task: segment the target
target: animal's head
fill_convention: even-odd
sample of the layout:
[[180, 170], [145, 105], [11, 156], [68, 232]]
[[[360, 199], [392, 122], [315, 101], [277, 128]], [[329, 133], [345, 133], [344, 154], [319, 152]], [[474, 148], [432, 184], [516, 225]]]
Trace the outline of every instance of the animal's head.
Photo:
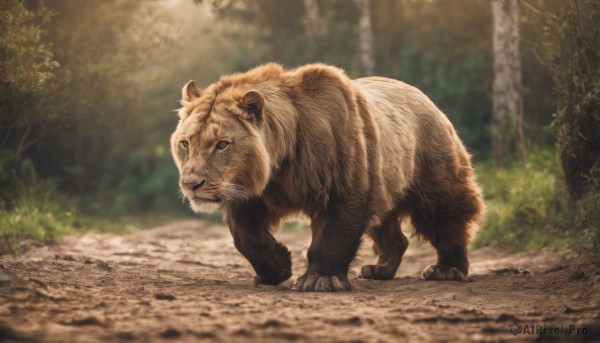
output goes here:
[[264, 99], [261, 94], [254, 90], [231, 87], [217, 93], [211, 87], [202, 92], [194, 81], [190, 81], [182, 89], [182, 107], [179, 112], [180, 122], [171, 137], [171, 152], [180, 174], [179, 185], [182, 193], [189, 202], [192, 209], [196, 212], [215, 212], [223, 204], [236, 201], [243, 201], [249, 197], [261, 194], [270, 179], [270, 158], [260, 134], [260, 126], [263, 120]]

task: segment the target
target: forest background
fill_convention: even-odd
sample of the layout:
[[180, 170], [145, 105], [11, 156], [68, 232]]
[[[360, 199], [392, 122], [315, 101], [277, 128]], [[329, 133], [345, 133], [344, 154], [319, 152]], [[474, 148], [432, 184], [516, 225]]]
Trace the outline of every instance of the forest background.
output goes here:
[[[485, 190], [488, 212], [475, 245], [493, 245], [512, 250], [575, 250], [593, 261], [599, 261], [600, 233], [600, 0], [427, 0], [224, 0], [220, 1], [168, 0], [145, 1], [127, 0], [84, 1], [72, 0], [2, 0], [0, 7], [0, 253], [15, 252], [37, 242], [55, 241], [61, 234], [92, 230], [121, 232], [191, 214], [178, 194], [177, 171], [170, 157], [168, 139], [177, 122], [176, 110], [182, 84], [194, 78], [203, 88], [225, 74], [248, 69], [265, 62], [275, 61], [289, 68], [316, 61], [343, 67], [352, 78], [374, 74], [398, 79], [420, 88], [446, 113], [474, 157], [479, 180]], [[513, 15], [517, 36], [504, 37], [505, 43], [514, 45], [513, 55], [498, 47], [498, 29], [511, 24], [498, 11]], [[498, 117], [498, 99], [514, 91], [517, 106]], [[517, 83], [501, 88], [496, 82], [505, 62]]]

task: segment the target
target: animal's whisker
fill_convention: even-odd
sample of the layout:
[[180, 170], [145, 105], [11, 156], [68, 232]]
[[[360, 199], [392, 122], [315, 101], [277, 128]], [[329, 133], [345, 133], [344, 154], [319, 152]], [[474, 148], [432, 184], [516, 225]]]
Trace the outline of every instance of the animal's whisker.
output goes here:
[[186, 198], [182, 190], [179, 187], [178, 191], [178, 195], [183, 204], [185, 204], [186, 200]]
[[223, 183], [220, 190], [217, 193], [219, 197], [226, 201], [240, 200], [244, 200], [248, 199], [248, 194], [246, 190], [242, 185], [231, 183]]

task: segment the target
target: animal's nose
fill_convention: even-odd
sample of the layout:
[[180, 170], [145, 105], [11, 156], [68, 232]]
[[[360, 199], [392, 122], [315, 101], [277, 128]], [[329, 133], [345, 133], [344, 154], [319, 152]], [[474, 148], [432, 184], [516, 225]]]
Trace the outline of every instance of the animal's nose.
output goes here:
[[182, 184], [187, 188], [193, 191], [194, 191], [201, 187], [205, 182], [205, 180], [197, 176], [187, 176], [182, 178]]

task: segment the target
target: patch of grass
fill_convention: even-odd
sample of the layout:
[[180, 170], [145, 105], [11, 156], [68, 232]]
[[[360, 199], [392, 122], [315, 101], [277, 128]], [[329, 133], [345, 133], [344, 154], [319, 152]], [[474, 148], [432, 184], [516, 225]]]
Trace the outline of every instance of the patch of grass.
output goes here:
[[67, 204], [66, 198], [56, 195], [53, 183], [46, 181], [41, 181], [19, 189], [17, 196], [12, 200], [13, 204], [9, 207], [0, 207], [0, 254], [15, 252], [27, 247], [30, 242], [35, 241], [48, 242], [53, 241], [61, 235], [73, 231], [73, 221], [74, 211], [72, 207]]
[[25, 188], [26, 191], [13, 200], [14, 205], [9, 209], [0, 207], [0, 255], [10, 253], [17, 253], [26, 250], [35, 242], [51, 243], [56, 241], [64, 234], [81, 234], [89, 232], [107, 232], [119, 234], [128, 234], [144, 228], [160, 226], [175, 219], [187, 218], [177, 211], [169, 210], [158, 212], [112, 215], [90, 215], [77, 212], [74, 199], [57, 193], [52, 183], [46, 181]]
[[[60, 193], [52, 181], [39, 178], [33, 164], [28, 160], [19, 161], [6, 154], [0, 155], [0, 203], [0, 254], [15, 253], [25, 250], [35, 242], [51, 243], [57, 240], [63, 235], [90, 232], [130, 233], [145, 227], [158, 226], [176, 218], [191, 216], [191, 212], [184, 211], [183, 205], [177, 209], [176, 204], [163, 210], [111, 213], [110, 210], [103, 213], [81, 213], [83, 197], [75, 198]], [[103, 204], [93, 204], [98, 207]]]
[[556, 250], [565, 249], [572, 245], [574, 233], [574, 207], [570, 201], [566, 187], [561, 181], [559, 164], [552, 150], [534, 147], [529, 150], [530, 159], [525, 167], [522, 163], [515, 163], [505, 168], [495, 171], [488, 162], [477, 166], [478, 179], [484, 190], [486, 197], [487, 213], [474, 246], [493, 245], [512, 250], [536, 250], [547, 247]]

